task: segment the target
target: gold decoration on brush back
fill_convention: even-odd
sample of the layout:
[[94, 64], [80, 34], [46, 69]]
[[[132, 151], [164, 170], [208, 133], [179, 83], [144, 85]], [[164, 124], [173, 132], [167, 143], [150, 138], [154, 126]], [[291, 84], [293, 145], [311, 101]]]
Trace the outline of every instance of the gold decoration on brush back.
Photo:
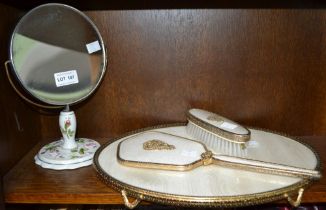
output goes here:
[[215, 115], [211, 115], [207, 117], [207, 120], [214, 121], [221, 123], [225, 122], [224, 121], [222, 117]]
[[164, 142], [164, 141], [153, 139], [155, 140], [151, 140], [144, 142], [143, 147], [144, 150], [174, 150], [175, 148], [175, 146], [174, 145], [170, 145]]

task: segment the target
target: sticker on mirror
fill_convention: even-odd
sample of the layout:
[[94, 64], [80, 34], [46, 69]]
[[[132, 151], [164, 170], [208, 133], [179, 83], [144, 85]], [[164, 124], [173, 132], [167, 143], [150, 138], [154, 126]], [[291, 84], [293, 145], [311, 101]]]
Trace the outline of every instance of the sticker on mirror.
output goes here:
[[87, 46], [86, 47], [89, 54], [91, 54], [100, 50], [101, 50], [101, 47], [98, 41], [95, 41], [90, 43], [85, 45]]
[[59, 72], [54, 74], [54, 76], [55, 82], [57, 87], [65, 86], [73, 84], [79, 83], [77, 71], [75, 70], [68, 70], [70, 71]]

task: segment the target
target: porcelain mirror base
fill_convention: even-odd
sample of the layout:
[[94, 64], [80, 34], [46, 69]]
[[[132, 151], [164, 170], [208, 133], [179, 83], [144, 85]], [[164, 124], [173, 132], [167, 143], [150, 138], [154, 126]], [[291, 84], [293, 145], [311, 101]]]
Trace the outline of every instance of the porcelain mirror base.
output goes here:
[[52, 169], [56, 170], [73, 169], [91, 165], [93, 162], [93, 158], [94, 154], [101, 144], [91, 139], [84, 138], [80, 138], [76, 140], [77, 147], [72, 149], [67, 149], [63, 147], [64, 143], [63, 139], [56, 141], [52, 142], [42, 147], [41, 149], [35, 157], [35, 163], [40, 166], [44, 168]]

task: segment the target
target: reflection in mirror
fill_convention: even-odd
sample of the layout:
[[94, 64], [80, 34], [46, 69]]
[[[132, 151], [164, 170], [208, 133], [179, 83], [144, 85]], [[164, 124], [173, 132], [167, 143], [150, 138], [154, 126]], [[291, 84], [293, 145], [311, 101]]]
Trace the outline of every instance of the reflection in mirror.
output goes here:
[[[50, 3], [39, 6], [28, 12], [18, 23], [12, 35], [10, 45], [10, 60], [6, 63], [11, 63], [13, 72], [18, 81], [25, 90], [29, 94], [39, 101], [49, 104], [49, 108], [59, 105], [65, 105], [66, 109], [60, 112], [59, 121], [59, 125], [62, 135], [62, 139], [48, 144], [43, 147], [35, 157], [35, 162], [44, 168], [48, 168], [57, 170], [70, 169], [91, 165], [93, 156], [99, 145], [96, 141], [85, 138], [81, 138], [75, 139], [77, 124], [74, 112], [69, 109], [69, 105], [77, 103], [85, 99], [93, 93], [100, 83], [106, 70], [106, 53], [102, 38], [98, 30], [94, 24], [86, 15], [74, 8], [67, 5]], [[44, 108], [45, 106], [29, 100], [18, 91], [18, 94], [24, 99], [34, 105], [37, 105]], [[17, 92], [17, 87], [13, 87]], [[10, 77], [7, 78], [11, 81]]]
[[31, 94], [38, 99], [48, 104], [59, 105], [73, 104], [86, 98], [97, 86], [104, 73], [105, 68], [105, 53], [102, 39], [97, 29], [91, 21], [82, 13], [75, 9], [65, 5], [57, 4], [47, 4], [38, 7], [26, 14], [17, 25], [12, 37], [11, 43], [10, 54], [15, 73], [24, 88]]

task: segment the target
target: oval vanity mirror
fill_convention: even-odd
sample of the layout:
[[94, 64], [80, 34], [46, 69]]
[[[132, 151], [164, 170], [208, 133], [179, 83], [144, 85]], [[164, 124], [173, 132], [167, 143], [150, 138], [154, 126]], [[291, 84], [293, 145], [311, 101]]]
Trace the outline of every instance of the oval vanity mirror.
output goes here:
[[45, 103], [55, 105], [63, 105], [76, 103], [86, 98], [96, 89], [105, 71], [106, 61], [106, 56], [103, 41], [97, 28], [87, 16], [76, 9], [66, 5], [58, 4], [45, 4], [33, 9], [29, 12], [20, 20], [15, 29], [12, 36], [10, 46], [10, 57], [15, 75], [23, 87], [33, 96]]
[[[36, 163], [46, 168], [59, 169], [71, 169], [91, 164], [94, 153], [99, 145], [96, 141], [88, 139], [79, 139], [75, 140], [76, 126], [75, 113], [69, 110], [69, 105], [75, 104], [85, 99], [91, 95], [99, 85], [102, 79], [106, 69], [106, 53], [103, 41], [98, 29], [92, 21], [82, 12], [70, 6], [62, 4], [51, 3], [38, 6], [25, 14], [18, 23], [13, 32], [10, 43], [10, 61], [6, 62], [6, 68], [8, 72], [8, 65], [11, 64], [12, 73], [26, 92], [39, 101], [50, 106], [39, 105], [42, 107], [66, 106], [65, 110], [61, 111], [59, 119], [59, 124], [63, 137], [60, 141], [53, 142], [43, 147], [35, 158]], [[25, 99], [30, 100], [23, 96], [24, 94], [18, 93]], [[35, 105], [40, 103], [31, 102]]]

